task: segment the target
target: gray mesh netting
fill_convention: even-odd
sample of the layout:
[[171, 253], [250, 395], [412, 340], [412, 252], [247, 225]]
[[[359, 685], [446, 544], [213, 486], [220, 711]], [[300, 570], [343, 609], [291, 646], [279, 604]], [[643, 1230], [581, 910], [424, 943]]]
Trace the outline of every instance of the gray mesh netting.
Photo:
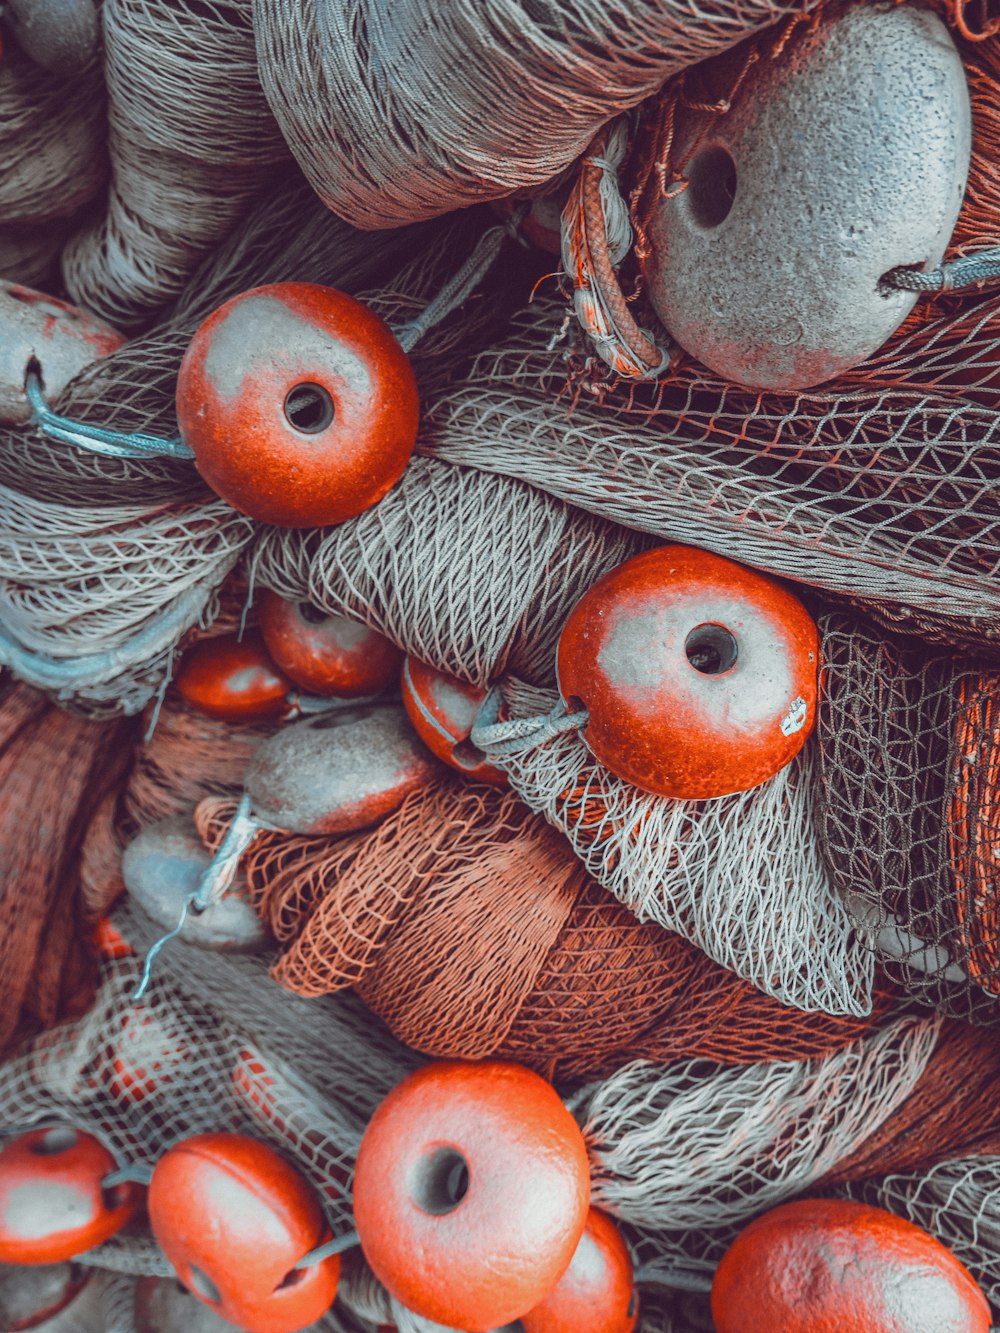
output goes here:
[[[502, 766], [519, 796], [565, 834], [590, 873], [641, 919], [654, 921], [689, 938], [710, 956], [780, 1001], [804, 1009], [839, 1014], [869, 1012], [874, 971], [871, 957], [860, 942], [821, 856], [815, 821], [814, 746], [809, 743], [797, 759], [769, 781], [750, 791], [708, 801], [669, 800], [639, 791], [594, 760], [578, 731], [569, 731], [529, 750], [490, 759]], [[504, 698], [511, 718], [548, 714], [559, 697], [510, 678], [504, 682]]]
[[3, 172], [0, 178], [0, 276], [33, 286], [51, 279], [57, 257], [78, 212], [100, 191], [107, 173], [107, 151], [104, 139], [104, 100], [100, 71], [94, 64], [68, 78], [40, 68], [8, 40], [0, 64], [0, 140], [3, 146]]
[[248, 0], [103, 0], [102, 19], [112, 181], [105, 213], [70, 242], [63, 255], [64, 278], [73, 298], [122, 328], [141, 326], [180, 292], [203, 257], [225, 238], [253, 200], [282, 185], [276, 169], [288, 153], [260, 90]]
[[1000, 675], [991, 663], [930, 651], [918, 641], [893, 638], [857, 619], [833, 612], [822, 619], [826, 696], [819, 731], [822, 796], [817, 805], [819, 830], [833, 882], [882, 966], [924, 1001], [966, 1019], [996, 1020], [1000, 995], [1000, 922], [996, 894], [997, 783], [1000, 736]]
[[[209, 1130], [230, 1130], [264, 1138], [294, 1161], [320, 1192], [334, 1235], [350, 1230], [352, 1166], [368, 1117], [391, 1086], [422, 1060], [393, 1039], [350, 995], [307, 1000], [279, 990], [266, 978], [266, 960], [206, 954], [174, 941], [159, 958], [151, 988], [138, 1007], [130, 999], [140, 971], [135, 960], [108, 964], [96, 1003], [86, 1016], [42, 1035], [0, 1069], [0, 1118], [7, 1128], [66, 1121], [97, 1133], [123, 1161], [149, 1163], [180, 1137]], [[716, 1261], [744, 1221], [773, 1204], [815, 1189], [834, 1166], [858, 1152], [916, 1099], [940, 1040], [940, 1019], [900, 1016], [836, 1052], [810, 1061], [776, 1061], [729, 1070], [702, 1060], [665, 1067], [641, 1061], [567, 1096], [584, 1130], [591, 1156], [594, 1202], [620, 1220], [636, 1253], [640, 1285], [649, 1288], [655, 1310], [657, 1288], [707, 1290]], [[148, 1233], [138, 1224], [87, 1254], [86, 1263], [124, 1274], [169, 1274], [169, 1267]], [[349, 1267], [340, 1303], [358, 1318], [382, 1317], [386, 1297], [365, 1273]], [[115, 922], [140, 950], [149, 946], [158, 930], [135, 910], [121, 910]], [[687, 1327], [668, 1301], [661, 1327]], [[961, 1215], [933, 1221], [935, 1233], [962, 1226]]]
[[376, 0], [335, 0], [319, 5], [306, 0], [256, 0], [254, 11], [262, 83], [289, 145], [317, 192], [333, 210], [357, 226], [381, 228], [435, 215], [546, 182], [573, 162], [603, 123], [652, 94], [669, 76], [804, 7], [781, 0], [716, 1], [696, 6], [676, 0], [628, 0], [612, 9], [590, 0], [456, 0], [443, 6], [426, 1], [388, 9]]
[[498, 347], [481, 355], [465, 381], [431, 406], [422, 446], [439, 459], [520, 478], [580, 508], [633, 529], [694, 545], [858, 602], [890, 622], [935, 637], [994, 649], [1000, 630], [1000, 594], [996, 592], [998, 518], [996, 495], [998, 417], [991, 380], [1000, 372], [1000, 343], [994, 323], [1000, 297], [992, 295], [933, 318], [841, 380], [799, 396], [759, 393], [727, 384], [691, 361], [662, 385], [593, 394], [566, 379], [576, 363], [561, 301], [539, 299], [516, 319]]
[[[207, 492], [191, 465], [161, 460], [113, 460], [48, 441], [35, 430], [8, 427], [2, 431], [3, 456], [0, 466], [0, 610], [4, 624], [0, 658], [33, 683], [92, 708], [138, 710], [168, 676], [178, 641], [194, 626], [211, 621], [216, 612], [215, 593], [254, 536], [256, 525]], [[384, 316], [401, 322], [416, 312], [451, 274], [482, 231], [480, 220], [467, 216], [427, 229], [369, 237], [335, 220], [301, 186], [263, 205], [249, 225], [194, 278], [192, 288], [163, 325], [80, 374], [60, 397], [57, 407], [64, 414], [117, 429], [173, 435], [175, 373], [191, 334], [204, 312], [251, 284], [292, 278], [321, 281], [355, 292], [389, 269], [393, 285], [368, 297]], [[451, 375], [458, 345], [466, 343], [477, 319], [491, 320], [493, 309], [473, 300], [463, 327], [444, 323], [422, 339], [412, 356], [419, 381], [428, 386]]]

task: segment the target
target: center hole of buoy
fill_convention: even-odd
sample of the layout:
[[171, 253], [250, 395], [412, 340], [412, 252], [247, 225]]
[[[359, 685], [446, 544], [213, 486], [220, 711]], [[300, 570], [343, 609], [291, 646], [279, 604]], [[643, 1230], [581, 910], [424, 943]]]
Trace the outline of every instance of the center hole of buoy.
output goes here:
[[332, 398], [326, 389], [315, 383], [306, 382], [293, 386], [286, 396], [284, 403], [284, 411], [286, 419], [293, 428], [301, 433], [310, 434], [318, 433], [324, 430], [334, 421], [334, 406]]
[[685, 641], [685, 653], [689, 662], [698, 672], [708, 675], [718, 675], [727, 671], [737, 662], [738, 646], [736, 638], [727, 628], [718, 624], [706, 623], [698, 626], [689, 633]]
[[428, 1152], [419, 1163], [412, 1190], [414, 1201], [421, 1210], [433, 1216], [447, 1215], [455, 1210], [468, 1192], [470, 1181], [469, 1167], [463, 1155], [453, 1148], [443, 1147]]
[[48, 1130], [38, 1142], [34, 1144], [32, 1151], [36, 1154], [45, 1156], [59, 1154], [72, 1148], [77, 1142], [78, 1136], [76, 1131], [70, 1127], [58, 1127]]
[[688, 187], [686, 194], [695, 221], [704, 228], [714, 228], [721, 224], [729, 214], [735, 199], [737, 187], [737, 174], [735, 162], [727, 150], [719, 144], [705, 148], [694, 157], [687, 170]]
[[201, 1270], [194, 1266], [190, 1266], [188, 1273], [188, 1285], [195, 1295], [210, 1303], [219, 1304], [221, 1300], [220, 1292], [212, 1280]]
[[322, 623], [329, 618], [329, 614], [309, 601], [305, 601], [298, 604], [298, 613], [301, 618], [308, 623], [313, 624], [318, 624]]

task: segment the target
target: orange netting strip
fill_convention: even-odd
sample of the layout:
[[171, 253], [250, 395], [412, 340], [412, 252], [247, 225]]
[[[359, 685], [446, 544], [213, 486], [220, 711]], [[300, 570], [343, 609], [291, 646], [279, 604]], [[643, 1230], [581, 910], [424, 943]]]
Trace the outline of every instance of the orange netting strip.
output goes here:
[[1000, 889], [998, 885], [997, 849], [1000, 845], [1000, 680], [993, 674], [973, 680], [963, 675], [958, 682], [958, 706], [951, 763], [952, 786], [946, 822], [950, 860], [956, 889], [955, 903], [964, 946], [964, 963], [973, 978], [991, 995], [1000, 995]]

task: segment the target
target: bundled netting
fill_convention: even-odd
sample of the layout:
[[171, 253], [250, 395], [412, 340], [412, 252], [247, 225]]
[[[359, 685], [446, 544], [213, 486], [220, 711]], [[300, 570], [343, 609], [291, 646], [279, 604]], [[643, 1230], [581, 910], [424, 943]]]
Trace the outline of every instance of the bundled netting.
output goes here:
[[[729, 1065], [818, 1056], [851, 1042], [872, 1025], [872, 1018], [801, 1013], [776, 1001], [721, 967], [680, 936], [652, 923], [643, 924], [588, 876], [567, 843], [511, 793], [447, 778], [411, 796], [376, 829], [337, 839], [261, 832], [240, 863], [253, 903], [282, 949], [271, 974], [282, 986], [308, 996], [333, 994], [351, 985], [401, 1040], [428, 1055], [453, 1058], [507, 1058], [532, 1066], [550, 1078], [579, 1079], [602, 1075], [637, 1057], [665, 1063], [701, 1058]], [[195, 817], [210, 849], [217, 846], [233, 814], [231, 798], [202, 800]], [[877, 998], [877, 1015], [883, 1016], [891, 996], [886, 990]]]
[[[215, 619], [218, 589], [256, 533], [257, 525], [208, 493], [191, 464], [161, 459], [127, 460], [94, 455], [46, 438], [33, 428], [3, 430], [0, 474], [0, 611], [3, 621], [0, 658], [32, 683], [95, 709], [138, 710], [169, 677], [178, 643], [188, 632]], [[192, 281], [192, 289], [164, 324], [78, 375], [56, 404], [66, 416], [119, 430], [175, 435], [174, 398], [177, 368], [193, 330], [205, 312], [251, 284], [294, 278], [319, 281], [354, 291], [388, 267], [395, 280], [370, 299], [384, 316], [401, 324], [420, 310], [452, 273], [483, 230], [479, 218], [465, 217], [432, 229], [370, 238], [336, 221], [301, 187], [262, 206], [251, 224]], [[446, 383], [476, 321], [492, 319], [493, 308], [475, 300], [461, 329], [442, 324], [419, 343], [412, 359], [422, 384]]]
[[986, 1022], [997, 1018], [1000, 993], [1000, 925], [996, 881], [1000, 677], [991, 663], [930, 651], [920, 642], [886, 635], [861, 620], [833, 612], [823, 619], [825, 699], [820, 728], [822, 798], [818, 805], [819, 827], [831, 876], [879, 963], [922, 1000], [965, 1018]]
[[[853, 923], [824, 863], [816, 828], [815, 748], [810, 743], [787, 767], [755, 789], [705, 801], [674, 800], [648, 794], [616, 776], [592, 756], [579, 731], [574, 728], [508, 753], [488, 755], [506, 772], [517, 795], [565, 834], [590, 874], [642, 920], [652, 921], [684, 935], [712, 958], [778, 1000], [807, 1011], [861, 1015], [871, 1011], [873, 959], [857, 937]], [[506, 710], [511, 720], [551, 714], [560, 696], [510, 677], [502, 683]]]
[[228, 234], [255, 198], [285, 186], [277, 169], [288, 154], [260, 89], [248, 0], [202, 3], [198, 0], [106, 0], [102, 7], [104, 69], [109, 101], [108, 127], [113, 179], [104, 214], [68, 244], [63, 259], [65, 282], [76, 300], [124, 329], [141, 326], [179, 294], [205, 255]]
[[589, 0], [489, 0], [485, 4], [441, 7], [427, 2], [387, 11], [374, 0], [342, 0], [319, 6], [300, 0], [254, 5], [262, 83], [289, 145], [317, 192], [334, 211], [358, 226], [380, 228], [427, 217], [545, 183], [571, 164], [606, 120], [652, 95], [669, 76], [803, 7], [767, 0], [735, 5], [726, 0], [699, 7], [631, 0], [611, 11]]
[[96, 62], [70, 77], [43, 69], [8, 41], [0, 65], [0, 140], [3, 146], [4, 171], [0, 183], [0, 277], [32, 285], [50, 280], [61, 247], [80, 210], [100, 191], [107, 173], [103, 87]]
[[[152, 984], [141, 1006], [130, 999], [141, 969], [134, 960], [107, 965], [96, 1003], [86, 1016], [42, 1035], [0, 1069], [0, 1117], [7, 1128], [67, 1122], [98, 1134], [122, 1162], [153, 1163], [168, 1146], [189, 1134], [213, 1130], [240, 1131], [269, 1142], [298, 1166], [318, 1190], [335, 1236], [350, 1231], [352, 1169], [365, 1123], [390, 1087], [421, 1060], [393, 1039], [351, 996], [304, 999], [276, 988], [265, 976], [266, 961], [200, 953], [175, 940], [160, 957]], [[667, 1067], [640, 1060], [571, 1096], [568, 1103], [585, 1129], [593, 1177], [593, 1201], [621, 1221], [638, 1258], [639, 1285], [707, 1289], [715, 1263], [734, 1234], [749, 1218], [778, 1202], [823, 1187], [823, 1179], [877, 1136], [907, 1139], [906, 1118], [945, 1078], [968, 1073], [954, 1106], [982, 1105], [996, 1078], [992, 1067], [971, 1070], [949, 1059], [937, 1019], [903, 1015], [836, 1050], [807, 1061], [784, 1060], [730, 1069], [703, 1060]], [[138, 1224], [84, 1256], [86, 1263], [116, 1272], [168, 1276], [170, 1267], [147, 1231]], [[382, 1317], [386, 1296], [355, 1260], [348, 1267], [341, 1303], [363, 1321]], [[968, 1150], [966, 1138], [939, 1120], [932, 1140], [924, 1135], [924, 1166]], [[131, 909], [115, 920], [140, 950], [152, 943], [157, 928]], [[934, 1222], [933, 1231], [962, 1226], [960, 1218]], [[660, 1318], [681, 1321], [672, 1303], [664, 1303]]]
[[[1000, 363], [995, 317], [1000, 297], [985, 297], [923, 326], [872, 361], [862, 384], [861, 373], [793, 397], [736, 388], [689, 361], [661, 388], [636, 385], [598, 400], [586, 392], [566, 392], [575, 354], [572, 342], [558, 347], [565, 307], [557, 300], [539, 300], [515, 320], [501, 345], [480, 357], [464, 384], [433, 404], [424, 447], [439, 459], [520, 478], [574, 505], [638, 531], [695, 545], [875, 609], [884, 620], [991, 649], [1000, 633], [1000, 598], [996, 593], [998, 519], [995, 501], [998, 417], [991, 407], [967, 398], [959, 374], [972, 372], [974, 385], [985, 385]], [[935, 388], [920, 385], [920, 371], [933, 368]]]
[[569, 610], [595, 580], [646, 544], [642, 538], [575, 510], [515, 479], [491, 476], [431, 459], [414, 457], [399, 483], [371, 510], [335, 528], [304, 533], [275, 529], [265, 530], [254, 552], [254, 580], [293, 600], [307, 599], [324, 611], [366, 622], [408, 652], [454, 676], [483, 686], [509, 667], [543, 683], [552, 680], [556, 639]]
[[0, 1051], [66, 1015], [86, 1009], [96, 986], [96, 952], [89, 940], [85, 914], [79, 898], [79, 850], [87, 825], [106, 791], [116, 788], [128, 750], [127, 724], [93, 724], [55, 708], [39, 692], [6, 678], [0, 683], [0, 886]]

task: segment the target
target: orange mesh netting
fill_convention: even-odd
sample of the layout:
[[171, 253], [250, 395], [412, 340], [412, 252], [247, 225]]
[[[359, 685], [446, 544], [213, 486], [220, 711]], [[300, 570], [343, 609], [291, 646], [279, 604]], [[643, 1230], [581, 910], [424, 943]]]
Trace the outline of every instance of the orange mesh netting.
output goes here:
[[0, 681], [0, 896], [0, 1050], [67, 1015], [82, 1012], [92, 999], [96, 982], [96, 960], [78, 898], [79, 873], [77, 864], [80, 843], [96, 803], [119, 781], [127, 748], [127, 723], [96, 723], [72, 716], [49, 704], [40, 693], [9, 680]]
[[[876, 998], [874, 1018], [799, 1013], [741, 981], [676, 934], [637, 919], [586, 875], [567, 843], [509, 792], [443, 779], [436, 787], [414, 794], [375, 830], [337, 839], [260, 833], [241, 863], [256, 904], [284, 950], [272, 971], [279, 983], [304, 995], [328, 994], [352, 985], [398, 1037], [428, 1055], [468, 1057], [502, 1056], [528, 1063], [550, 1077], [591, 1078], [638, 1057], [665, 1062], [698, 1057], [733, 1065], [818, 1055], [852, 1041], [885, 1011], [893, 992], [885, 987]], [[199, 805], [197, 820], [208, 845], [217, 845], [233, 811], [232, 799], [208, 798]]]

